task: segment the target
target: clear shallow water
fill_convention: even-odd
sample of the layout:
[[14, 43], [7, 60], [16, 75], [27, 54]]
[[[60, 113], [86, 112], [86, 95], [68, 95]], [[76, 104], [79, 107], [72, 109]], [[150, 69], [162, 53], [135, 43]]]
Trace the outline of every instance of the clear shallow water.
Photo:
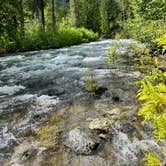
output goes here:
[[[96, 157], [85, 157], [75, 156], [74, 154], [63, 149], [64, 141], [66, 138], [68, 132], [74, 127], [87, 125], [86, 120], [102, 116], [101, 110], [109, 109], [116, 106], [130, 108], [127, 116], [132, 117], [132, 113], [137, 110], [135, 100], [135, 90], [130, 82], [140, 77], [140, 73], [134, 70], [132, 64], [131, 66], [123, 56], [127, 47], [132, 44], [138, 46], [137, 42], [130, 40], [122, 40], [118, 41], [112, 40], [103, 40], [105, 41], [100, 41], [67, 48], [47, 50], [13, 54], [5, 57], [0, 57], [0, 126], [1, 130], [0, 135], [0, 161], [9, 160], [9, 163], [13, 155], [15, 157], [14, 162], [18, 164], [20, 161], [15, 161], [17, 158], [17, 153], [23, 153], [22, 150], [27, 148], [27, 143], [21, 143], [29, 138], [24, 137], [22, 133], [29, 131], [29, 129], [37, 127], [47, 120], [50, 115], [55, 114], [59, 114], [65, 116], [65, 121], [63, 125], [63, 134], [62, 141], [60, 145], [60, 152], [58, 153], [58, 157], [55, 157], [58, 161], [61, 160], [58, 166], [65, 165], [69, 165], [69, 157], [73, 162], [73, 166], [89, 164], [96, 162], [96, 166], [104, 164], [105, 165], [112, 165], [117, 158], [119, 162], [124, 163], [128, 161], [131, 155], [132, 160], [127, 164], [133, 166], [134, 162], [138, 165], [139, 162], [137, 156], [136, 146], [140, 147], [145, 145], [146, 141], [142, 143], [136, 140], [133, 142], [128, 138], [129, 136], [125, 133], [119, 133], [112, 144], [109, 143]], [[97, 82], [98, 86], [108, 89], [106, 94], [100, 96], [100, 99], [95, 99], [88, 94], [86, 90], [85, 80], [89, 74], [93, 74]], [[119, 46], [117, 51], [121, 56], [121, 57], [118, 63], [119, 68], [117, 70], [108, 68], [107, 61], [108, 46], [117, 42]], [[76, 104], [84, 106], [79, 107], [73, 107], [65, 109], [61, 112], [61, 108]], [[36, 160], [35, 158], [35, 162], [29, 161], [22, 164], [25, 165], [31, 164], [36, 166], [41, 164], [35, 164]], [[32, 139], [31, 144], [38, 147], [37, 141]], [[104, 161], [110, 159], [110, 156], [114, 158], [110, 162]], [[157, 146], [153, 141], [150, 145]], [[17, 147], [13, 153], [13, 147]], [[125, 140], [121, 140], [122, 136]]]

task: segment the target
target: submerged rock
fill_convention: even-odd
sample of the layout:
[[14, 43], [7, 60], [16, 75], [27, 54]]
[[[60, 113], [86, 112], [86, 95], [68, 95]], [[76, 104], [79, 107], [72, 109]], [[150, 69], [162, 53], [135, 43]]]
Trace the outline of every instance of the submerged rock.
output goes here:
[[13, 155], [11, 160], [11, 164], [14, 166], [27, 166], [31, 165], [34, 166], [38, 165], [37, 163], [37, 159], [40, 154], [46, 149], [42, 147], [41, 147], [39, 142], [34, 141], [32, 142], [28, 141], [24, 141], [24, 142], [15, 148], [15, 151]]
[[59, 102], [59, 99], [54, 97], [51, 97], [47, 95], [43, 95], [38, 97], [33, 98], [34, 102], [29, 106], [28, 111], [22, 118], [18, 120], [16, 124], [14, 126], [15, 132], [16, 130], [17, 135], [21, 134], [23, 132], [24, 134], [26, 129], [27, 130], [34, 128], [34, 127], [47, 119], [50, 112], [54, 111]]
[[4, 127], [0, 134], [0, 152], [1, 150], [5, 150], [5, 151], [10, 149], [11, 151], [11, 147], [12, 147], [17, 144], [16, 138], [15, 137], [12, 133], [8, 131], [7, 127], [8, 126]]
[[93, 141], [88, 135], [88, 134], [81, 129], [80, 128], [76, 128], [74, 129], [69, 132], [68, 139], [66, 145], [72, 149], [76, 154], [87, 154], [85, 155], [91, 154], [97, 149], [98, 145], [98, 143]]
[[98, 119], [94, 119], [91, 123], [90, 121], [89, 127], [90, 129], [95, 130], [101, 132], [108, 133], [110, 129], [111, 125], [111, 121], [107, 118], [96, 118]]
[[130, 133], [135, 130], [135, 124], [129, 121], [125, 120], [120, 120], [122, 121], [116, 121], [114, 125], [115, 129], [124, 133]]
[[105, 87], [98, 87], [95, 92], [95, 95], [100, 97], [101, 95], [105, 93], [108, 89]]
[[161, 147], [153, 140], [147, 140], [149, 139], [141, 140], [135, 140], [131, 141], [125, 133], [120, 132], [115, 135], [112, 142], [114, 149], [115, 150], [117, 159], [116, 164], [122, 166], [127, 166], [125, 165], [132, 166], [136, 166], [141, 165], [142, 159], [141, 154], [145, 154], [149, 152], [149, 151], [157, 153], [161, 159], [164, 159], [164, 154]]

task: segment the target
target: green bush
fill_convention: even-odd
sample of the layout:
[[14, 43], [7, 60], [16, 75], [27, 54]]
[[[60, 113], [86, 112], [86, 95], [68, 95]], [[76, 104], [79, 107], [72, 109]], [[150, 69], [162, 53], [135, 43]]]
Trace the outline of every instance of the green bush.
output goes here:
[[160, 160], [158, 156], [150, 152], [144, 157], [144, 159], [145, 163], [144, 166], [162, 166], [162, 162], [161, 164]]
[[130, 38], [136, 39], [144, 43], [147, 43], [151, 45], [152, 47], [155, 43], [155, 39], [159, 38], [164, 32], [166, 32], [165, 26], [163, 21], [156, 20], [158, 21], [152, 20], [145, 20], [141, 18], [137, 17], [139, 18], [132, 19], [128, 19], [123, 25], [123, 30], [122, 35], [125, 39], [125, 37]]
[[161, 38], [156, 39], [156, 41], [158, 44], [158, 46], [162, 48], [162, 52], [163, 54], [166, 53], [166, 34], [165, 34], [160, 37]]
[[154, 128], [154, 132], [153, 132], [156, 139], [159, 141], [162, 139], [166, 139], [166, 83], [166, 72], [162, 73], [153, 73], [152, 75], [144, 77], [140, 82], [141, 83], [141, 87], [138, 94], [138, 99], [144, 103], [139, 111], [139, 115], [144, 117], [144, 122], [151, 122]]
[[66, 27], [62, 28], [52, 28], [48, 27], [44, 29], [34, 26], [33, 28], [26, 30], [24, 37], [20, 37], [22, 36], [18, 33], [16, 40], [12, 42], [9, 41], [3, 37], [2, 39], [1, 37], [0, 43], [2, 46], [2, 48], [6, 49], [9, 51], [19, 51], [36, 50], [40, 49], [57, 48], [74, 45], [83, 43], [93, 41], [98, 38], [98, 34], [97, 34], [90, 30], [88, 30], [84, 28]]
[[110, 46], [108, 51], [107, 58], [107, 63], [110, 68], [117, 68], [116, 62], [118, 58], [118, 53], [117, 52], [118, 48], [118, 44], [116, 42], [115, 44]]

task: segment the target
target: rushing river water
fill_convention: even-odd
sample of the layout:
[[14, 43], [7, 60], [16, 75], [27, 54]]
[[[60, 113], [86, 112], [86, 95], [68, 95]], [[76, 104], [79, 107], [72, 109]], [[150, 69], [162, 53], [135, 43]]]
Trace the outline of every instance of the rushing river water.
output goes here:
[[[0, 137], [0, 165], [27, 166], [31, 165], [35, 166], [39, 165], [44, 166], [69, 166], [86, 166], [125, 165], [133, 166], [141, 165], [140, 157], [149, 150], [154, 150], [163, 157], [161, 147], [156, 144], [151, 136], [146, 134], [143, 129], [137, 116], [137, 103], [135, 99], [135, 88], [130, 82], [137, 80], [142, 74], [135, 70], [132, 63], [129, 63], [127, 59], [123, 57], [127, 49], [131, 44], [137, 46], [137, 42], [130, 40], [122, 40], [118, 41], [112, 40], [105, 40], [66, 48], [37, 51], [13, 54], [0, 58], [0, 126], [1, 130]], [[92, 119], [106, 117], [115, 119], [115, 123], [114, 128], [116, 128], [109, 138], [97, 139], [99, 145], [93, 155], [80, 155], [72, 149], [75, 145], [72, 147], [66, 143], [69, 131], [78, 127], [84, 128], [85, 132], [89, 134], [88, 124]], [[35, 129], [47, 121], [49, 117], [57, 114], [65, 119], [60, 124], [62, 130], [57, 150], [49, 151], [42, 146], [37, 138], [32, 134]], [[107, 63], [107, 57], [108, 47], [115, 42], [119, 44], [117, 52], [120, 56], [117, 69], [109, 69]], [[99, 88], [97, 96], [92, 96], [87, 89], [86, 80], [92, 74]], [[115, 107], [123, 111], [119, 113], [115, 112], [115, 115], [109, 114], [111, 109], [115, 109]], [[91, 133], [92, 137], [97, 137], [96, 134]]]

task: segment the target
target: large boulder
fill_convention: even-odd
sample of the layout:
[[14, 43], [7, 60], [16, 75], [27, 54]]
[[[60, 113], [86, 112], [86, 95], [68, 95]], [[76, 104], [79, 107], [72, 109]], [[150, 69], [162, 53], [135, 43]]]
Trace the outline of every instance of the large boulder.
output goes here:
[[68, 139], [66, 143], [66, 145], [72, 149], [76, 154], [87, 154], [85, 155], [91, 154], [95, 151], [98, 145], [98, 143], [93, 141], [89, 136], [84, 130], [79, 128], [76, 128], [74, 129], [69, 132]]

